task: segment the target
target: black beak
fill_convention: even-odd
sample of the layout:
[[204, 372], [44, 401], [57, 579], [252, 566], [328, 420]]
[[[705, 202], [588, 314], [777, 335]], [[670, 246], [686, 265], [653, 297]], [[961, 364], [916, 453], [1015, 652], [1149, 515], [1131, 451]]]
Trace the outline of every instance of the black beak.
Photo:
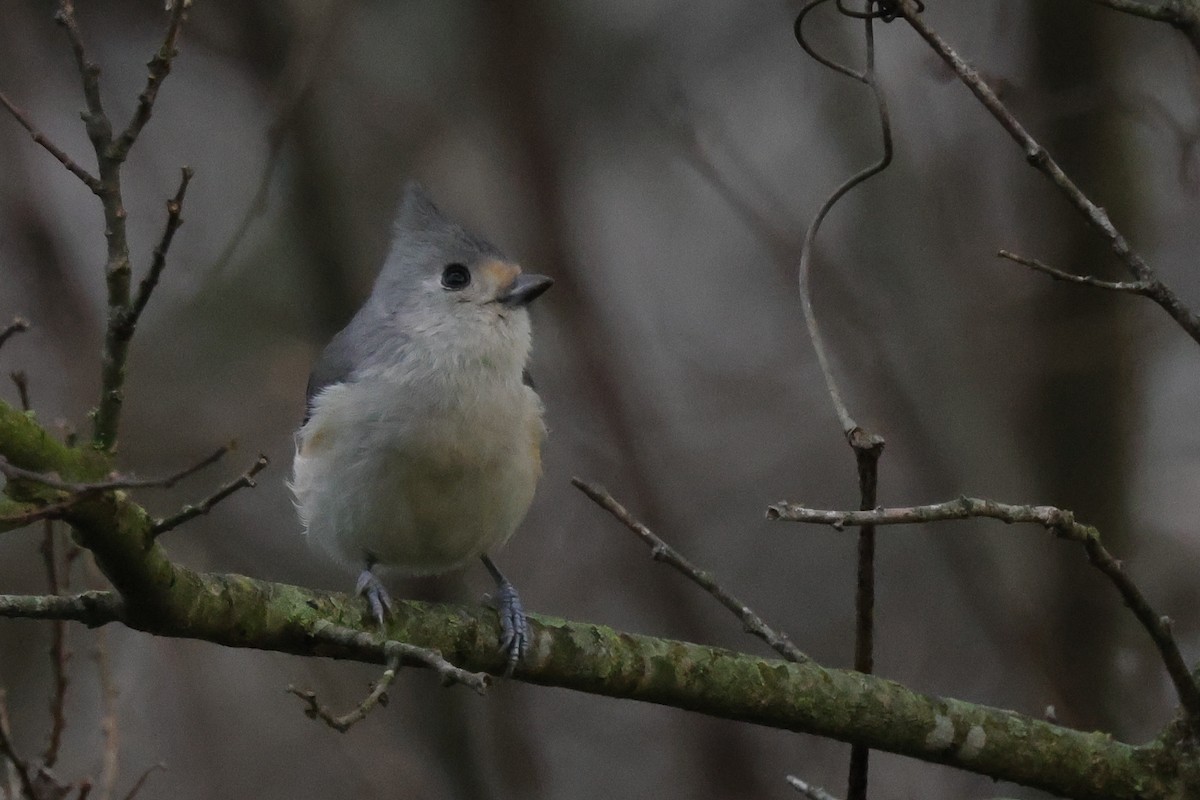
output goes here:
[[531, 274], [521, 274], [495, 299], [506, 307], [522, 307], [527, 305], [552, 286], [553, 280], [546, 276]]

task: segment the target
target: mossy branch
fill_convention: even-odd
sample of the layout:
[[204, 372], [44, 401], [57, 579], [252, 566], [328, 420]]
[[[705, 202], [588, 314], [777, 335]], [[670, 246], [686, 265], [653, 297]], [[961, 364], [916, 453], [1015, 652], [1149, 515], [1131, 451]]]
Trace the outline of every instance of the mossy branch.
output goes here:
[[[533, 615], [531, 651], [515, 677], [531, 683], [666, 705], [714, 716], [852, 742], [1078, 798], [1180, 798], [1200, 792], [1198, 761], [1178, 738], [1165, 737], [1141, 748], [1117, 742], [1106, 734], [1075, 731], [1009, 711], [919, 694], [895, 682], [846, 670], [826, 669], [812, 662], [792, 663], [702, 645], [621, 632], [608, 627]], [[64, 513], [81, 544], [90, 549], [116, 591], [47, 602], [41, 598], [0, 596], [0, 616], [74, 619], [95, 625], [114, 620], [153, 635], [197, 639], [224, 645], [384, 664], [388, 657], [383, 639], [359, 640], [353, 645], [333, 644], [319, 632], [331, 625], [370, 631], [370, 623], [358, 599], [238, 575], [197, 573], [172, 562], [153, 536], [153, 519], [123, 492], [114, 491], [76, 503]], [[492, 609], [399, 602], [387, 633], [388, 638], [436, 651], [463, 669], [499, 673], [505, 665], [496, 645], [499, 623]], [[95, 451], [67, 449], [39, 428], [32, 418], [0, 402], [0, 455], [25, 468], [59, 472], [65, 480], [94, 479], [108, 470]]]

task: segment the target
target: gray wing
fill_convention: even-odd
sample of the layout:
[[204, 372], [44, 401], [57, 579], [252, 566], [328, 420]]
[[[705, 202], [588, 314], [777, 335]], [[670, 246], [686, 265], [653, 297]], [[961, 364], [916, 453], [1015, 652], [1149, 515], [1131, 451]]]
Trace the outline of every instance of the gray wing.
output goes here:
[[313, 411], [313, 400], [323, 389], [331, 385], [348, 381], [355, 368], [355, 362], [350, 344], [349, 325], [333, 338], [323, 351], [314, 366], [307, 384], [304, 424], [308, 421]]

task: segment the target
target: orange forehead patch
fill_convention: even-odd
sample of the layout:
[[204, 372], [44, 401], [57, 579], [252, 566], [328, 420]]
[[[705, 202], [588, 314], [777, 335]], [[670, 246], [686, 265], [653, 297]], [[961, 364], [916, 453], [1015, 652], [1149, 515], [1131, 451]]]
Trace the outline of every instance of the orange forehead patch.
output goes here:
[[491, 259], [484, 262], [476, 270], [486, 283], [497, 289], [509, 286], [521, 272], [520, 267], [514, 263], [497, 259]]

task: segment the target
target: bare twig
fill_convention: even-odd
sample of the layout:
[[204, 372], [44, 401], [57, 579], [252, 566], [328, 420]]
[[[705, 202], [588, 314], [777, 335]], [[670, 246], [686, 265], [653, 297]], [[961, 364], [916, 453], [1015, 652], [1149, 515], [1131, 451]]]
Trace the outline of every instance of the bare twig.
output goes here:
[[[403, 663], [409, 662], [422, 664], [436, 671], [444, 684], [461, 684], [469, 687], [482, 695], [490, 683], [490, 677], [483, 673], [473, 673], [453, 665], [436, 651], [392, 640], [382, 642], [383, 657], [390, 659], [397, 656]], [[310, 633], [315, 639], [339, 646], [365, 652], [378, 652], [381, 644], [378, 638], [364, 632], [331, 624], [325, 621], [319, 621]]]
[[1070, 273], [1051, 267], [1037, 260], [1024, 257], [1006, 250], [999, 250], [996, 256], [1028, 267], [1038, 272], [1048, 275], [1054, 279], [1097, 288], [1146, 296], [1150, 294], [1152, 286], [1144, 281], [1122, 282], [1105, 281], [1091, 276], [1083, 276]]
[[1007, 504], [986, 499], [960, 497], [947, 502], [908, 507], [879, 508], [855, 511], [843, 510], [820, 510], [785, 501], [770, 506], [766, 511], [767, 519], [828, 525], [838, 530], [869, 524], [880, 526], [910, 524], [985, 517], [1009, 523], [1032, 523], [1039, 524], [1062, 538], [1083, 542], [1094, 529], [1075, 522], [1072, 512], [1052, 506]]
[[[36, 472], [16, 467], [0, 456], [0, 473], [9, 479], [33, 482], [67, 494], [55, 502], [43, 504], [16, 504], [19, 510], [0, 514], [0, 530], [9, 530], [22, 527], [36, 521], [58, 519], [77, 504], [106, 491], [139, 488], [171, 488], [180, 481], [216, 462], [232, 449], [232, 445], [225, 445], [201, 461], [163, 479], [141, 479], [133, 477], [116, 476], [107, 481], [84, 483], [63, 481], [56, 475]], [[240, 480], [235, 482], [239, 485], [227, 493], [240, 487]], [[252, 474], [259, 470], [252, 468]]]
[[107, 591], [90, 591], [72, 595], [0, 595], [0, 617], [31, 619], [60, 619], [79, 622], [91, 627], [96, 627], [124, 619], [124, 605], [117, 594]]
[[165, 478], [157, 479], [143, 479], [119, 476], [107, 481], [85, 483], [64, 481], [54, 475], [26, 470], [11, 464], [0, 456], [0, 473], [12, 480], [21, 480], [33, 482], [58, 491], [62, 491], [78, 496], [91, 495], [107, 491], [138, 488], [171, 488], [180, 481], [211, 465], [221, 459], [232, 447], [226, 444], [195, 464]]
[[400, 666], [400, 655], [394, 654], [389, 659], [387, 666], [379, 679], [374, 683], [370, 692], [365, 699], [349, 712], [343, 715], [336, 715], [320, 704], [315, 693], [310, 690], [301, 690], [289, 685], [287, 691], [303, 700], [307, 704], [306, 715], [313, 719], [319, 719], [335, 730], [343, 733], [365, 718], [375, 705], [386, 705], [387, 699], [386, 692], [394, 681]]
[[893, 151], [889, 115], [885, 99], [876, 79], [874, 66], [873, 21], [870, 17], [865, 22], [865, 33], [867, 45], [867, 64], [863, 71], [859, 72], [819, 55], [807, 42], [803, 34], [803, 22], [807, 14], [829, 0], [811, 0], [801, 11], [796, 20], [794, 29], [797, 40], [806, 52], [823, 64], [866, 85], [873, 94], [881, 127], [883, 152], [879, 161], [854, 175], [833, 191], [822, 204], [806, 233], [801, 251], [798, 270], [798, 285], [807, 328], [824, 377], [829, 395], [844, 432], [847, 436], [858, 427], [842, 398], [836, 382], [812, 304], [810, 286], [812, 252], [817, 234], [824, 219], [836, 203], [850, 190], [886, 169], [891, 163]]
[[124, 131], [114, 138], [113, 126], [103, 107], [99, 85], [100, 69], [88, 56], [76, 18], [73, 0], [59, 0], [56, 19], [65, 29], [81, 77], [87, 110], [83, 115], [86, 131], [96, 153], [99, 176], [94, 189], [103, 205], [107, 243], [106, 274], [108, 321], [103, 353], [100, 400], [94, 417], [93, 442], [103, 450], [111, 450], [115, 445], [124, 395], [125, 369], [130, 342], [135, 326], [128, 321], [133, 309], [130, 296], [131, 266], [126, 229], [126, 214], [123, 201], [120, 170], [132, 146], [150, 117], [159, 88], [169, 73], [186, 7], [185, 3], [174, 4], [169, 23], [161, 45], [149, 63], [147, 83], [139, 98], [138, 106]]
[[[865, 68], [860, 72], [823, 56], [808, 43], [804, 35], [803, 24], [806, 15], [827, 0], [813, 0], [802, 9], [794, 23], [794, 36], [805, 52], [822, 64], [867, 86], [874, 97], [882, 135], [882, 153], [879, 161], [851, 177], [829, 195], [818, 211], [804, 238], [798, 268], [799, 294], [808, 332], [827, 386], [827, 390], [848, 442], [854, 451], [859, 475], [861, 507], [870, 509], [875, 503], [878, 475], [878, 461], [884, 446], [884, 438], [866, 431], [855, 422], [840, 394], [814, 311], [810, 283], [812, 254], [817, 234], [825, 217], [839, 200], [853, 188], [887, 169], [891, 162], [893, 153], [889, 114], [886, 101], [878, 82], [875, 69], [874, 21], [876, 13], [874, 0], [866, 0], [861, 14], [847, 10], [839, 0], [838, 8], [842, 13], [862, 18], [864, 24]], [[865, 525], [859, 535], [856, 577], [855, 670], [868, 674], [873, 671], [874, 575], [875, 533], [873, 527]], [[869, 749], [856, 743], [852, 747], [848, 775], [847, 800], [866, 800], [869, 758]]]
[[145, 784], [150, 775], [157, 771], [166, 771], [166, 763], [159, 762], [145, 769], [133, 785], [128, 793], [124, 796], [124, 800], [134, 800]]
[[45, 505], [32, 503], [11, 504], [11, 506], [21, 510], [0, 514], [0, 531], [12, 530], [23, 527], [38, 521], [60, 519], [64, 513], [90, 494], [82, 495], [73, 495], [62, 501]]
[[174, 58], [178, 55], [176, 45], [186, 10], [190, 3], [178, 2], [173, 5], [166, 33], [158, 50], [147, 64], [148, 69], [147, 84], [139, 96], [138, 106], [124, 131], [114, 140], [111, 157], [119, 161], [123, 161], [145, 125], [150, 119], [159, 88], [170, 72]]
[[[50, 661], [53, 686], [50, 702], [51, 727], [47, 744], [42, 760], [46, 767], [53, 767], [57, 760], [64, 730], [66, 726], [65, 701], [68, 684], [67, 665], [70, 655], [67, 645], [67, 620], [58, 619], [53, 623], [50, 653]], [[43, 539], [40, 549], [47, 575], [48, 588], [51, 595], [60, 596], [64, 592], [59, 572], [59, 562], [56, 545], [56, 532], [52, 521], [46, 520], [44, 524]]]
[[34, 142], [41, 146], [55, 158], [64, 167], [79, 179], [95, 193], [99, 194], [101, 190], [100, 181], [75, 161], [38, 129], [34, 125], [26, 112], [14, 104], [4, 93], [0, 91], [0, 102], [30, 135]]
[[27, 376], [25, 372], [18, 370], [10, 373], [10, 378], [17, 390], [19, 400], [24, 411], [29, 411], [31, 407]]
[[4, 346], [8, 339], [18, 333], [24, 332], [28, 330], [29, 324], [28, 320], [18, 316], [13, 319], [12, 322], [0, 330], [0, 347]]
[[[50, 650], [50, 662], [53, 688], [49, 705], [51, 726], [46, 747], [42, 756], [42, 761], [46, 769], [52, 768], [57, 761], [63, 734], [66, 726], [65, 701], [68, 683], [67, 665], [70, 655], [66, 642], [67, 632], [67, 620], [57, 619], [52, 622], [52, 634]], [[52, 521], [47, 517], [43, 522], [43, 539], [39, 548], [46, 572], [49, 594], [60, 597], [64, 591], [64, 581], [60, 578], [59, 561], [56, 550], [56, 532]], [[27, 381], [24, 372], [15, 372], [10, 375], [17, 388], [23, 410], [28, 412], [31, 407]]]
[[[875, 582], [875, 529], [873, 525], [863, 525], [859, 532], [857, 548], [854, 669], [863, 674], [873, 674]], [[874, 508], [877, 501], [878, 475], [878, 463], [884, 447], [884, 439], [856, 427], [849, 435], [849, 441], [855, 454], [860, 488], [860, 509]], [[852, 745], [848, 773], [847, 800], [866, 800], [869, 764], [869, 747], [856, 743]]]
[[260, 454], [254, 464], [244, 473], [236, 479], [222, 486], [212, 494], [198, 503], [186, 505], [177, 513], [169, 517], [155, 521], [151, 529], [151, 537], [156, 537], [181, 525], [198, 516], [209, 513], [214, 506], [237, 491], [243, 488], [253, 488], [257, 485], [253, 478], [270, 463], [265, 455]]
[[670, 566], [701, 587], [742, 621], [746, 631], [759, 638], [787, 660], [797, 662], [804, 662], [810, 659], [794, 645], [786, 635], [771, 628], [747, 605], [724, 589], [709, 572], [699, 569], [636, 519], [602, 487], [573, 476], [571, 483], [602, 508], [616, 518], [650, 547], [653, 558]]
[[97, 632], [94, 652], [101, 689], [102, 710], [101, 729], [104, 743], [100, 782], [101, 789], [100, 800], [111, 800], [118, 778], [119, 761], [118, 688], [113, 675], [108, 653], [106, 629], [101, 628]]
[[1104, 209], [1098, 206], [1071, 180], [1043, 146], [1030, 135], [973, 67], [968, 63], [920, 17], [917, 5], [911, 0], [894, 0], [894, 8], [950, 67], [1021, 148], [1028, 162], [1047, 177], [1108, 243], [1110, 248], [1132, 276], [1146, 287], [1143, 294], [1159, 305], [1196, 341], [1200, 344], [1200, 317], [1164, 283], [1117, 229]]
[[787, 782], [795, 789], [810, 800], [838, 800], [835, 796], [821, 788], [808, 783], [801, 779], [789, 774], [786, 778]]
[[129, 310], [123, 317], [123, 323], [128, 329], [126, 335], [131, 336], [159, 280], [166, 263], [166, 257], [175, 233], [183, 222], [181, 214], [183, 203], [189, 183], [194, 173], [190, 167], [181, 167], [181, 180], [175, 196], [167, 201], [167, 221], [162, 237], [154, 250], [151, 266], [139, 285], [138, 291]]
[[1111, 555], [1103, 545], [1096, 528], [1077, 522], [1072, 511], [1050, 506], [1018, 505], [970, 497], [962, 497], [948, 502], [912, 507], [884, 508], [862, 511], [844, 511], [811, 509], [798, 504], [782, 502], [767, 508], [767, 519], [828, 525], [840, 530], [848, 526], [909, 524], [984, 517], [1011, 523], [1032, 523], [1040, 525], [1058, 537], [1082, 544], [1091, 564], [1101, 571], [1118, 590], [1124, 601], [1147, 632], [1157, 648], [1188, 717], [1195, 724], [1200, 724], [1200, 688], [1190, 673], [1174, 639], [1170, 619], [1157, 613], [1125, 571], [1122, 563]]
[[7, 701], [7, 694], [4, 689], [0, 689], [0, 753], [11, 765], [16, 774], [24, 795], [31, 800], [37, 796], [33, 781], [33, 775], [29, 763], [19, 756], [14, 747], [11, 736], [11, 731]]

